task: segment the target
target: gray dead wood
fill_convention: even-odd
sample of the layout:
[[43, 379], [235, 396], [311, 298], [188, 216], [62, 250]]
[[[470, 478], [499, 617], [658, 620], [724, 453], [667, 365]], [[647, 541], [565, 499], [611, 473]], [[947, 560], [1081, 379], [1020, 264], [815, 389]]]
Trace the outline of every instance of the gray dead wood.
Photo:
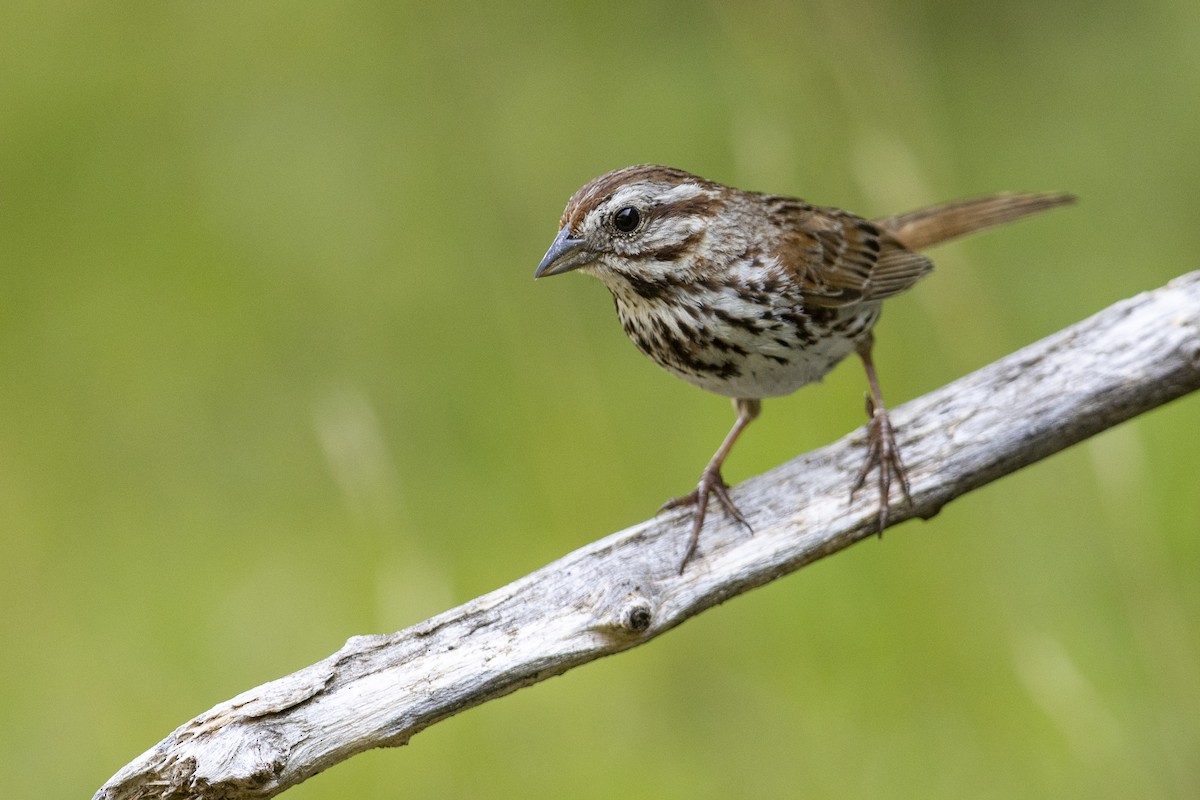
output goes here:
[[[697, 556], [680, 576], [677, 567], [688, 536], [688, 512], [673, 512], [606, 537], [504, 587], [398, 633], [351, 637], [342, 649], [317, 664], [245, 692], [186, 723], [121, 770], [95, 794], [95, 798], [268, 798], [348, 757], [371, 748], [404, 744], [416, 733], [444, 718], [598, 658], [640, 645], [710, 607], [874, 534], [877, 495], [863, 490], [851, 507], [846, 492], [863, 455], [862, 430], [826, 447], [803, 455], [737, 487], [734, 497], [754, 528], [753, 536], [718, 513], [709, 516]], [[893, 411], [912, 484], [913, 507], [897, 506], [891, 522], [931, 515], [950, 500], [1200, 386], [1200, 272], [1192, 272], [1159, 289], [1129, 299]]]

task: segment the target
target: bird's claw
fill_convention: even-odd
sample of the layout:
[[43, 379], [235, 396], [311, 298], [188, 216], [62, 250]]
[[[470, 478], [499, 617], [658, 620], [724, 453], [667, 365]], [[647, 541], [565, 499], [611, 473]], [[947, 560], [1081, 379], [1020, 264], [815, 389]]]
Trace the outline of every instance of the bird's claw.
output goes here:
[[888, 523], [890, 492], [893, 481], [898, 483], [906, 503], [911, 506], [912, 500], [907, 472], [894, 437], [894, 430], [886, 410], [868, 398], [867, 409], [870, 418], [867, 427], [868, 441], [866, 457], [856, 475], [850, 494], [851, 503], [858, 490], [862, 488], [869, 473], [873, 468], [878, 467], [878, 483], [880, 498], [877, 533], [881, 536]]
[[710, 468], [705, 469], [695, 490], [686, 495], [669, 500], [660, 507], [659, 512], [690, 505], [695, 506], [691, 532], [687, 547], [679, 566], [679, 573], [682, 574], [687, 564], [696, 551], [700, 532], [706, 516], [710, 495], [715, 496], [719, 504], [727, 515], [753, 533], [753, 529], [731, 499], [728, 485], [724, 480], [719, 469]]

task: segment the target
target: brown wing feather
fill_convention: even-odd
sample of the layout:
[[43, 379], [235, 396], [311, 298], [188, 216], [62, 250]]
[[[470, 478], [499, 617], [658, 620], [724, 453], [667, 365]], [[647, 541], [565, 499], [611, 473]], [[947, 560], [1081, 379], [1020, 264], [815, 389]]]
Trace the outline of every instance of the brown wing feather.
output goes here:
[[785, 208], [782, 213], [793, 218], [783, 225], [786, 230], [774, 251], [781, 264], [796, 277], [809, 305], [824, 307], [835, 307], [884, 299], [904, 291], [932, 269], [932, 263], [926, 258], [905, 248], [899, 241], [870, 221], [837, 209], [804, 207]]
[[795, 275], [810, 306], [833, 307], [885, 299], [905, 291], [932, 269], [932, 261], [915, 251], [950, 239], [1009, 222], [1075, 201], [1070, 194], [1026, 194], [1004, 193], [931, 207], [872, 221], [835, 208], [819, 208], [785, 198], [768, 198], [771, 209], [785, 231], [774, 250], [781, 264]]

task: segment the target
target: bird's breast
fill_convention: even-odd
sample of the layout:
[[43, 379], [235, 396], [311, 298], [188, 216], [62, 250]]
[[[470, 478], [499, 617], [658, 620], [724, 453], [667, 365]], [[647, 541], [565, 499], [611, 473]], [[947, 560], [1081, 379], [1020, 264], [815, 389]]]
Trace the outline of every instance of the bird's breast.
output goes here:
[[642, 352], [674, 375], [706, 390], [729, 397], [760, 398], [786, 395], [822, 377], [855, 348], [856, 342], [870, 330], [878, 316], [879, 304], [865, 304], [846, 309], [805, 309], [799, 298], [791, 299], [784, 293], [744, 284], [733, 286], [713, 283], [673, 287], [652, 292], [634, 290], [613, 292], [620, 321], [628, 336]]

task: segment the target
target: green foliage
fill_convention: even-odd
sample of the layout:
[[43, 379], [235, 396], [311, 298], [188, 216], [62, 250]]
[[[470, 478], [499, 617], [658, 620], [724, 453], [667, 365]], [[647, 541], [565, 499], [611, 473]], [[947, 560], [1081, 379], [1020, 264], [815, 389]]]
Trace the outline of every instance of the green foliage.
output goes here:
[[[885, 312], [877, 355], [887, 397], [898, 404], [1124, 297], [1197, 267], [1195, 210], [1200, 206], [1200, 8], [1194, 3], [784, 3], [272, 4], [256, 3], [50, 4], [13, 0], [0, 30], [0, 535], [6, 578], [0, 585], [0, 792], [9, 797], [85, 797], [120, 766], [191, 716], [249, 687], [324, 657], [351, 634], [396, 630], [510, 580], [596, 537], [644, 518], [665, 498], [689, 489], [732, 418], [727, 404], [660, 373], [623, 338], [604, 290], [581, 277], [531, 282], [569, 193], [596, 173], [629, 163], [661, 161], [731, 183], [878, 214], [990, 190], [1073, 190], [1081, 205], [934, 252], [939, 271]], [[1200, 448], [1200, 400], [1193, 396], [959, 501], [942, 512], [709, 613], [662, 640], [462, 715], [418, 736], [407, 750], [365, 754], [291, 791], [292, 798], [429, 796], [548, 797], [1179, 797], [1200, 794]], [[729, 462], [729, 477], [741, 479], [861, 424], [862, 376], [848, 364], [822, 385], [767, 405]]]

